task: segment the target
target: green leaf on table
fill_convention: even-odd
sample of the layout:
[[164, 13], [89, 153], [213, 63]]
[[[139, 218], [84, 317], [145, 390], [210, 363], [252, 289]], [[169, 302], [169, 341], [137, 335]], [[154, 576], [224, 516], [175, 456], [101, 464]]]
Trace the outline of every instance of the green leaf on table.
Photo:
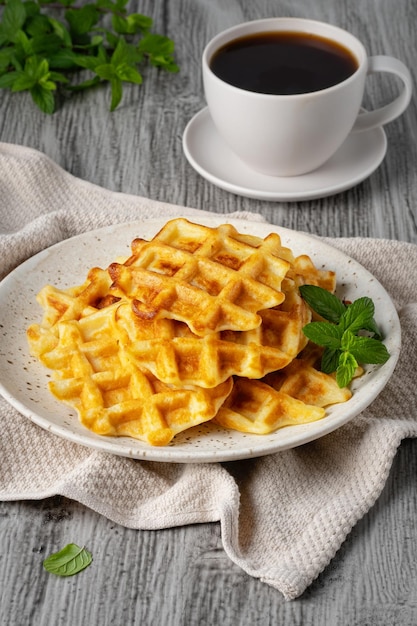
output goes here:
[[29, 40], [25, 47], [26, 54], [31, 55], [36, 55], [45, 57], [45, 58], [58, 52], [62, 47], [63, 43], [59, 36], [53, 33], [44, 34], [35, 36]]
[[136, 47], [129, 43], [122, 37], [118, 39], [117, 44], [111, 56], [111, 61], [112, 65], [117, 66], [121, 64], [126, 64], [133, 65], [138, 63], [141, 59], [140, 55]]
[[26, 15], [26, 19], [30, 19], [40, 14], [40, 10], [41, 8], [39, 3], [34, 0], [27, 0], [24, 2], [24, 6]]
[[14, 42], [15, 33], [22, 28], [26, 19], [26, 11], [23, 2], [20, 0], [8, 0], [5, 6], [2, 16], [2, 20], [0, 26], [0, 44], [7, 42]]
[[0, 50], [0, 74], [7, 71], [11, 64], [15, 53], [14, 51], [14, 47], [9, 47], [1, 49]]
[[45, 570], [58, 576], [65, 577], [74, 575], [80, 572], [92, 563], [92, 555], [84, 547], [80, 547], [74, 543], [70, 543], [58, 552], [51, 555], [43, 561], [43, 566]]
[[128, 34], [132, 35], [138, 33], [147, 33], [152, 26], [153, 20], [146, 16], [136, 13], [126, 16], [122, 16], [118, 14], [114, 14], [112, 17], [112, 25], [115, 32], [121, 34]]
[[175, 62], [173, 56], [175, 45], [173, 41], [165, 36], [151, 33], [147, 33], [141, 40], [138, 45], [138, 51], [143, 55], [147, 57], [153, 66], [162, 68], [170, 72], [178, 72], [179, 68]]
[[126, 64], [121, 64], [116, 67], [116, 74], [118, 78], [125, 82], [128, 82], [136, 84], [141, 84], [143, 79], [141, 74], [133, 67]]
[[56, 36], [58, 36], [66, 47], [70, 48], [72, 45], [72, 41], [71, 36], [68, 29], [59, 21], [51, 17], [48, 17], [48, 20], [51, 27]]
[[53, 113], [55, 109], [55, 102], [53, 94], [51, 90], [47, 87], [42, 86], [38, 84], [30, 88], [30, 93], [34, 102], [42, 112], [49, 114]]
[[[68, 7], [72, 6], [75, 2], [77, 0], [57, 0], [58, 3], [64, 7]], [[47, 4], [55, 1], [53, 0], [43, 0], [43, 2]]]
[[[117, 107], [122, 97], [123, 83], [141, 84], [143, 80], [142, 65], [146, 63], [170, 72], [179, 71], [174, 59], [174, 42], [167, 37], [150, 32], [153, 22], [152, 18], [140, 13], [131, 13], [127, 11], [128, 0], [97, 0], [93, 2], [78, 3], [74, 0], [0, 0], [4, 5], [0, 20], [0, 88], [6, 88], [14, 92], [29, 91], [34, 101], [43, 112], [52, 113], [55, 105], [52, 92], [59, 90], [61, 96], [72, 91], [87, 89], [101, 83], [109, 82], [111, 87], [111, 111]], [[83, 76], [84, 69], [93, 75]], [[65, 20], [61, 20], [59, 14], [60, 9]]]
[[75, 69], [79, 67], [77, 60], [78, 55], [70, 49], [66, 48], [59, 50], [51, 55], [50, 54], [49, 61], [50, 68], [56, 69], [67, 70]]
[[74, 92], [81, 91], [92, 88], [92, 87], [96, 86], [101, 83], [101, 80], [99, 76], [94, 76], [93, 78], [85, 80], [80, 83], [74, 85], [70, 85], [69, 84], [68, 89]]
[[103, 59], [97, 56], [79, 55], [74, 55], [74, 61], [78, 66], [95, 72], [98, 66], [106, 65], [106, 62], [103, 63]]
[[112, 112], [116, 109], [120, 102], [122, 98], [123, 87], [121, 79], [116, 77], [111, 79], [110, 84], [111, 82], [111, 94], [112, 94], [111, 98], [110, 111]]
[[48, 79], [50, 74], [48, 61], [34, 56], [27, 59], [23, 70], [17, 72], [17, 76], [13, 84], [12, 91], [16, 92], [18, 91], [29, 90], [40, 82]]
[[12, 88], [15, 81], [18, 76], [18, 72], [14, 71], [15, 72], [8, 72], [0, 76], [0, 88]]
[[68, 9], [65, 14], [65, 16], [70, 26], [70, 31], [78, 35], [88, 34], [97, 23], [100, 17], [100, 13], [94, 5], [90, 4], [87, 4], [82, 7], [75, 9]]
[[105, 64], [96, 65], [94, 69], [94, 70], [101, 79], [109, 81], [116, 77], [116, 68], [110, 63]]
[[[33, 37], [46, 34], [51, 32], [51, 26], [50, 21], [47, 16], [43, 15], [38, 12], [38, 13], [32, 16], [28, 21], [25, 30], [27, 34]], [[26, 6], [25, 4], [26, 12], [27, 10]]]

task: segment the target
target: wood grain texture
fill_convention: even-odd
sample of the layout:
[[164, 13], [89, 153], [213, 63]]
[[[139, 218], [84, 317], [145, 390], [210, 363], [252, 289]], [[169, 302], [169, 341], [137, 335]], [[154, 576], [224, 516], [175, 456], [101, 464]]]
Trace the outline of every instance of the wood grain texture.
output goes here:
[[[409, 439], [401, 445], [385, 489], [374, 507], [354, 528], [332, 562], [299, 600], [287, 603], [277, 591], [248, 576], [229, 560], [223, 549], [218, 524], [207, 524], [157, 531], [133, 531], [117, 525], [74, 502], [58, 497], [39, 502], [0, 503], [0, 624], [6, 626], [128, 625], [201, 626], [224, 625], [413, 626], [417, 623], [417, 496], [417, 442]], [[417, 115], [415, 98], [402, 118], [387, 126], [388, 150], [384, 162], [371, 177], [353, 189], [325, 199], [293, 203], [262, 202], [236, 196], [213, 186], [193, 171], [182, 152], [182, 133], [189, 119], [204, 106], [200, 59], [205, 42], [219, 31], [238, 22], [275, 15], [308, 17], [329, 21], [352, 31], [363, 41], [370, 54], [391, 54], [403, 60], [415, 74], [417, 3], [412, 0], [314, 0], [254, 0], [250, 3], [243, 0], [146, 0], [129, 3], [129, 9], [153, 16], [156, 32], [163, 32], [175, 39], [181, 74], [170, 76], [150, 69], [142, 86], [126, 87], [122, 105], [113, 115], [108, 112], [109, 92], [105, 87], [88, 94], [76, 94], [50, 118], [38, 112], [27, 95], [0, 91], [0, 140], [40, 149], [73, 175], [110, 189], [226, 214], [236, 210], [257, 211], [274, 224], [327, 236], [392, 238], [417, 243]], [[94, 564], [78, 576], [65, 580], [46, 575], [41, 568], [44, 557], [72, 540], [93, 552]], [[397, 87], [395, 80], [371, 80], [366, 102], [378, 103], [390, 97]]]

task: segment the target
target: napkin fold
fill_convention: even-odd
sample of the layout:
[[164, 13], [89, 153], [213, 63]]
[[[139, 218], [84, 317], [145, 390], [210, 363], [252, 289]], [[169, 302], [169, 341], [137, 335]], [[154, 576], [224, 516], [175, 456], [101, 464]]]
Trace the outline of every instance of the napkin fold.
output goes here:
[[[0, 500], [41, 499], [58, 494], [73, 499], [124, 526], [137, 529], [156, 529], [201, 522], [220, 522], [224, 549], [230, 558], [246, 572], [277, 589], [289, 600], [298, 597], [328, 564], [353, 526], [372, 506], [383, 488], [401, 439], [417, 436], [417, 396], [415, 381], [417, 366], [417, 245], [393, 241], [356, 238], [325, 240], [361, 262], [385, 286], [397, 307], [402, 327], [403, 347], [396, 370], [382, 393], [363, 413], [336, 431], [309, 444], [265, 457], [221, 464], [174, 464], [132, 460], [93, 450], [61, 439], [39, 428], [0, 398], [0, 455]], [[0, 278], [36, 252], [65, 238], [110, 224], [157, 217], [168, 219], [180, 215], [196, 217], [213, 214], [106, 190], [71, 176], [39, 151], [0, 142]], [[240, 212], [231, 216], [261, 221], [259, 215]], [[30, 445], [31, 455], [24, 453]]]

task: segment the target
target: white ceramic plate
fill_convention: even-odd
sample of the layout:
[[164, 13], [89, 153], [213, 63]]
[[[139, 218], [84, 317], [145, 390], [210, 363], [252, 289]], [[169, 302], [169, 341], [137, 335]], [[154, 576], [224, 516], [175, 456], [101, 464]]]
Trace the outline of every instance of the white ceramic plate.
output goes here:
[[277, 177], [261, 174], [251, 169], [237, 157], [218, 134], [207, 107], [195, 115], [186, 126], [183, 136], [183, 149], [186, 157], [192, 167], [203, 177], [220, 188], [239, 195], [260, 200], [288, 202], [317, 199], [336, 194], [355, 186], [371, 175], [383, 161], [387, 147], [386, 135], [382, 127], [350, 135], [336, 153], [323, 166], [307, 174], [291, 177]]
[[[29, 324], [40, 321], [42, 313], [34, 298], [36, 294], [46, 283], [65, 288], [84, 282], [88, 269], [96, 265], [105, 267], [118, 256], [128, 254], [130, 241], [137, 236], [149, 238], [161, 228], [165, 219], [116, 225], [71, 238], [42, 251], [19, 266], [0, 283], [0, 326], [2, 330], [0, 349], [0, 392], [15, 408], [35, 423], [58, 436], [86, 446], [118, 455], [155, 461], [178, 462], [207, 462], [226, 461], [260, 456], [295, 447], [320, 437], [342, 426], [368, 406], [384, 387], [392, 373], [400, 351], [400, 325], [394, 306], [385, 290], [371, 274], [356, 262], [337, 250], [310, 236], [267, 224], [228, 219], [241, 231], [264, 237], [274, 230], [282, 236], [283, 244], [290, 247], [295, 254], [308, 253], [317, 266], [336, 270], [341, 291], [337, 294], [351, 300], [364, 295], [371, 297], [375, 302], [377, 314], [376, 320], [384, 334], [391, 357], [383, 366], [369, 368], [364, 375], [353, 384], [354, 395], [348, 402], [329, 408], [326, 417], [317, 422], [283, 428], [270, 435], [250, 435], [222, 429], [211, 424], [200, 426], [181, 434], [167, 447], [156, 448], [132, 439], [98, 436], [83, 427], [74, 412], [56, 400], [47, 390], [48, 370], [29, 355], [25, 329]], [[223, 216], [198, 220], [207, 225], [217, 225], [228, 220]]]

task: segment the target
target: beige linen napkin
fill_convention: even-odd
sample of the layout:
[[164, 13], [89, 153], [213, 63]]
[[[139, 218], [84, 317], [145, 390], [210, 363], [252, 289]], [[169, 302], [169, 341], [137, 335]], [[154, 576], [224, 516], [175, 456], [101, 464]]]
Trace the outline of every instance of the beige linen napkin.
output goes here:
[[[403, 337], [403, 348], [397, 368], [386, 388], [367, 410], [342, 428], [310, 444], [266, 457], [224, 464], [177, 464], [137, 461], [92, 450], [60, 439], [36, 426], [0, 398], [1, 427], [0, 432], [0, 496], [1, 500], [40, 499], [59, 494], [78, 501], [121, 525], [139, 529], [155, 529], [201, 522], [220, 522], [224, 548], [230, 558], [249, 574], [276, 588], [289, 600], [298, 597], [331, 560], [353, 526], [370, 508], [383, 488], [398, 446], [403, 438], [417, 435], [417, 397], [414, 377], [417, 370], [417, 246], [393, 241], [362, 239], [327, 240], [358, 260], [380, 280], [391, 294], [400, 315]], [[80, 232], [114, 223], [154, 217], [170, 217], [182, 214], [198, 217], [202, 212], [108, 191], [74, 178], [37, 151], [0, 143], [0, 250], [1, 276], [41, 249]], [[29, 443], [31, 455], [23, 453]], [[258, 217], [241, 213], [238, 217]]]

